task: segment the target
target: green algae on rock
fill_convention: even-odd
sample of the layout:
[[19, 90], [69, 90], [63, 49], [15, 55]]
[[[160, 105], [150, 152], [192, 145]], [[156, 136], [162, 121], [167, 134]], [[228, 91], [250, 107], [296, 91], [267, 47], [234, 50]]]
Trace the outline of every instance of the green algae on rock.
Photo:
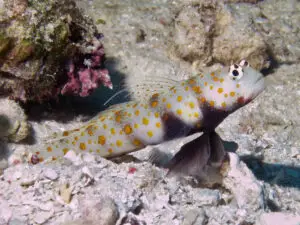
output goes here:
[[20, 0], [14, 1], [4, 0], [0, 0], [0, 79], [0, 94], [6, 95], [23, 102], [30, 101], [43, 101], [57, 96], [68, 78], [66, 68], [69, 61], [81, 54], [85, 53], [86, 46], [90, 45], [98, 32], [90, 19], [83, 15], [72, 0]]

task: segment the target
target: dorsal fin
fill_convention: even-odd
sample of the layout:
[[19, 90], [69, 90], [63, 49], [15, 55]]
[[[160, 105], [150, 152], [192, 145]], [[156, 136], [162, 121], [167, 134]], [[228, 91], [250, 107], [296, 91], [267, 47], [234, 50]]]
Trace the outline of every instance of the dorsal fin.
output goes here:
[[168, 90], [172, 87], [177, 85], [178, 83], [179, 82], [170, 78], [158, 76], [145, 77], [139, 76], [141, 77], [129, 76], [126, 81], [126, 87], [132, 99], [142, 102], [148, 101], [154, 93], [162, 93]]
[[138, 57], [135, 57], [134, 60], [136, 66], [132, 67], [129, 72], [125, 79], [125, 87], [129, 93], [131, 98], [140, 102], [144, 102], [148, 100], [153, 94], [157, 93], [161, 93], [165, 91], [178, 84], [182, 80], [186, 77], [187, 70], [178, 62], [174, 62], [164, 55], [158, 52], [141, 52]]

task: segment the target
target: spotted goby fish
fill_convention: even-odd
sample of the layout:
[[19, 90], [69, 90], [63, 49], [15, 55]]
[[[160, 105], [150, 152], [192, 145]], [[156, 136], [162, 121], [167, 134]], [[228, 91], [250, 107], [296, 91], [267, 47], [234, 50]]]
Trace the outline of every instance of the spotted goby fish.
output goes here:
[[[252, 68], [247, 61], [243, 60], [238, 64], [234, 64], [230, 66], [209, 74], [201, 74], [182, 81], [176, 81], [169, 79], [160, 80], [155, 78], [151, 79], [152, 92], [150, 96], [145, 98], [115, 105], [100, 113], [89, 121], [76, 129], [63, 131], [60, 135], [56, 135], [30, 154], [29, 161], [34, 164], [45, 160], [55, 160], [65, 155], [70, 149], [78, 153], [88, 152], [98, 154], [103, 157], [110, 158], [139, 150], [148, 145], [158, 144], [168, 140], [189, 135], [201, 131], [202, 135], [191, 142], [184, 145], [169, 163], [169, 168], [175, 171], [185, 171], [190, 174], [197, 171], [209, 163], [217, 165], [221, 164], [226, 154], [221, 139], [215, 129], [227, 116], [250, 102], [264, 90], [264, 77], [260, 72]], [[162, 88], [155, 89], [159, 84]]]

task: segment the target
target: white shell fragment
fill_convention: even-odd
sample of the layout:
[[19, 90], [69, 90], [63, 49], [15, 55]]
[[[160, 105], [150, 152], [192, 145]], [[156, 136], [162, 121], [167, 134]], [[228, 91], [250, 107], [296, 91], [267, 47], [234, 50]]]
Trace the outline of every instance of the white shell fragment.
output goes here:
[[52, 181], [57, 179], [58, 177], [58, 175], [56, 171], [52, 169], [48, 168], [50, 169], [45, 169], [43, 173], [45, 177], [46, 178], [52, 180]]

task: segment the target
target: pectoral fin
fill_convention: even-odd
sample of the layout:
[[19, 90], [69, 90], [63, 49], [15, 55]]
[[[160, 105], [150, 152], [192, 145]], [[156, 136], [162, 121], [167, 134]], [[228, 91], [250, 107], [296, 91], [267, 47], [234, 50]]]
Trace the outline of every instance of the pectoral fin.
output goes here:
[[211, 151], [210, 153], [209, 164], [213, 166], [213, 167], [217, 167], [221, 166], [226, 154], [226, 152], [222, 140], [219, 135], [215, 132], [211, 132], [209, 138], [210, 136], [210, 147]]
[[211, 150], [210, 149], [210, 141], [208, 132], [203, 134], [203, 135], [184, 145], [174, 157], [172, 158], [167, 166], [169, 170], [168, 175], [174, 175], [172, 174], [183, 175], [188, 175], [198, 177], [202, 177], [205, 173], [205, 167], [207, 166], [210, 155]]
[[226, 155], [226, 152], [222, 140], [219, 135], [215, 132], [209, 132], [211, 133], [206, 133], [181, 147], [178, 153], [172, 158], [167, 166], [169, 170], [168, 175], [184, 175], [193, 176], [199, 179], [204, 180], [219, 176], [219, 168], [224, 160]]

